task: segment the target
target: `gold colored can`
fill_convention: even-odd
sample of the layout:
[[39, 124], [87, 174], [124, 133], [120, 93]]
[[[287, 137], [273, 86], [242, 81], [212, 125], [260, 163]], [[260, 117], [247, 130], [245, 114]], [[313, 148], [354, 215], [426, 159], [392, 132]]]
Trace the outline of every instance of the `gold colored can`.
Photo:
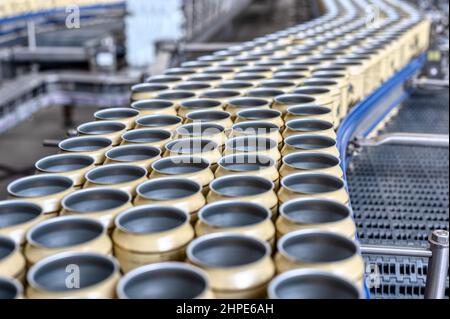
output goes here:
[[177, 132], [178, 137], [183, 138], [198, 138], [207, 139], [211, 140], [222, 147], [227, 139], [226, 132], [225, 128], [221, 125], [213, 123], [206, 123], [200, 122], [202, 123], [196, 123], [186, 124], [178, 128], [176, 132]]
[[128, 273], [120, 280], [117, 289], [117, 294], [120, 299], [212, 299], [214, 296], [211, 290], [210, 283], [208, 276], [204, 271], [199, 268], [186, 263], [172, 262], [159, 263], [143, 266]]
[[354, 241], [337, 233], [320, 230], [299, 230], [288, 234], [282, 237], [277, 244], [278, 251], [275, 256], [275, 261], [277, 272], [280, 273], [295, 269], [314, 269], [329, 272], [347, 279], [359, 287], [363, 286], [364, 267], [364, 262], [357, 245]]
[[316, 198], [297, 199], [289, 201], [280, 206], [279, 211], [280, 215], [276, 222], [277, 236], [279, 238], [289, 233], [299, 230], [316, 229], [329, 231], [338, 233], [350, 239], [354, 239], [356, 234], [356, 228], [350, 208], [348, 206], [333, 200], [321, 199]]
[[265, 155], [270, 157], [275, 160], [277, 165], [281, 158], [281, 154], [279, 150], [277, 141], [269, 138], [264, 137], [252, 136], [246, 136], [242, 137], [238, 137], [228, 140], [225, 147], [224, 155], [244, 154], [255, 155]]
[[324, 173], [332, 175], [342, 179], [343, 175], [343, 172], [340, 166], [340, 160], [336, 157], [332, 155], [325, 153], [314, 152], [310, 153], [306, 152], [301, 152], [299, 153], [292, 153], [284, 157], [282, 161], [283, 163], [280, 169], [280, 175], [282, 178], [293, 174], [300, 173]]
[[75, 187], [80, 186], [85, 183], [85, 175], [87, 172], [95, 167], [95, 159], [89, 155], [75, 154], [59, 154], [46, 157], [40, 160], [35, 163], [35, 167], [38, 173], [45, 174], [55, 174], [59, 175], [66, 176], [72, 179]]
[[241, 92], [237, 90], [227, 89], [212, 89], [214, 90], [209, 90], [203, 93], [200, 97], [203, 98], [218, 100], [222, 102], [225, 106], [229, 100], [237, 98], [243, 95], [242, 94]]
[[237, 233], [256, 237], [261, 240], [266, 241], [273, 245], [275, 241], [275, 228], [271, 220], [271, 212], [265, 207], [258, 204], [244, 201], [234, 201], [222, 201], [210, 204], [204, 207], [200, 210], [198, 215], [199, 219], [195, 227], [196, 233], [198, 237], [208, 234], [225, 232], [230, 233]]
[[219, 177], [231, 175], [250, 175], [262, 177], [272, 181], [277, 189], [279, 184], [279, 174], [275, 160], [265, 155], [255, 154], [257, 155], [239, 154], [235, 154], [222, 157], [219, 162], [214, 176]]
[[255, 136], [268, 138], [276, 141], [279, 145], [283, 140], [282, 136], [280, 132], [280, 127], [270, 122], [256, 121], [247, 121], [245, 122], [238, 123], [233, 126], [232, 131], [229, 138], [245, 136]]
[[84, 137], [78, 137], [70, 138], [60, 142], [58, 146], [62, 153], [75, 154], [87, 155], [93, 157], [95, 161], [95, 166], [103, 163], [105, 159], [105, 153], [112, 148], [112, 142], [110, 139], [102, 137], [90, 137], [86, 136]]
[[316, 106], [317, 104], [316, 98], [313, 97], [308, 95], [292, 94], [285, 94], [275, 97], [275, 102], [273, 108], [277, 110], [278, 110], [284, 114], [286, 114], [289, 107], [294, 106]]
[[210, 183], [210, 191], [207, 197], [207, 202], [212, 203], [225, 200], [239, 200], [253, 202], [261, 205], [272, 211], [273, 218], [275, 218], [277, 214], [278, 203], [278, 199], [274, 190], [275, 187], [272, 181], [262, 177], [250, 175], [244, 175], [230, 175], [221, 177], [216, 179]]
[[23, 297], [23, 287], [21, 283], [17, 280], [12, 278], [2, 277], [0, 277], [0, 298], [1, 300], [5, 300], [22, 299]]
[[106, 158], [105, 165], [114, 164], [123, 164], [136, 165], [141, 167], [145, 169], [149, 172], [151, 171], [151, 164], [157, 160], [161, 158], [161, 150], [157, 147], [142, 145], [126, 145], [122, 146], [116, 147], [110, 150], [105, 154]]
[[163, 150], [165, 145], [172, 139], [173, 133], [167, 130], [159, 129], [139, 129], [135, 130], [129, 131], [122, 135], [122, 145], [145, 145], [150, 146], [157, 147]]
[[46, 217], [53, 217], [57, 214], [61, 207], [60, 201], [67, 195], [74, 191], [74, 183], [71, 178], [64, 176], [50, 174], [42, 174], [40, 175], [30, 176], [19, 179], [9, 184], [7, 190], [11, 199], [23, 199], [41, 206]]
[[8, 200], [6, 201], [0, 201], [0, 236], [2, 235], [10, 238], [20, 245], [25, 244], [25, 235], [30, 228], [47, 218], [43, 214], [43, 208], [37, 204], [23, 200]]
[[186, 101], [180, 104], [180, 106], [178, 110], [178, 115], [181, 117], [186, 118], [186, 115], [191, 112], [196, 111], [222, 111], [224, 106], [222, 102], [220, 100], [216, 100], [204, 98], [199, 98], [201, 99], [192, 99], [188, 101]]
[[271, 104], [267, 99], [260, 98], [246, 97], [240, 97], [242, 98], [233, 99], [229, 100], [225, 107], [225, 110], [230, 113], [231, 113], [232, 117], [235, 118], [238, 112], [242, 110], [255, 109], [255, 108], [260, 109], [269, 109]]
[[326, 121], [318, 119], [301, 119], [297, 120], [293, 120], [286, 123], [286, 127], [282, 137], [287, 138], [291, 136], [306, 134], [321, 135], [327, 136], [331, 138], [336, 139], [336, 134], [333, 123]]
[[251, 121], [256, 121], [269, 122], [274, 124], [280, 128], [284, 126], [284, 122], [282, 118], [282, 113], [279, 111], [271, 109], [252, 109], [248, 110], [243, 110], [238, 112], [235, 123], [239, 123]]
[[147, 180], [148, 171], [144, 168], [138, 165], [124, 164], [112, 164], [98, 167], [90, 171], [86, 175], [86, 181], [84, 188], [106, 187], [119, 189], [128, 192], [133, 196], [135, 195], [136, 187]]
[[117, 217], [115, 223], [116, 227], [113, 232], [112, 237], [114, 244], [114, 254], [120, 263], [122, 270], [126, 273], [134, 269], [146, 265], [166, 261], [184, 261], [186, 257], [185, 250], [187, 245], [194, 237], [194, 231], [190, 223], [190, 217], [187, 212], [177, 208], [164, 206], [158, 206], [140, 206], [124, 212]]
[[140, 185], [137, 189], [137, 196], [134, 201], [135, 206], [150, 205], [154, 205], [175, 207], [183, 210], [189, 213], [191, 217], [191, 222], [195, 222], [197, 218], [197, 211], [207, 203], [202, 192], [202, 188], [200, 184], [194, 181], [184, 178], [167, 177], [163, 178], [153, 179]]
[[177, 111], [175, 105], [172, 101], [157, 99], [151, 99], [147, 100], [143, 100], [137, 101], [131, 104], [131, 108], [140, 111], [140, 117], [143, 117], [151, 115], [177, 115]]
[[349, 196], [346, 190], [344, 182], [341, 178], [336, 177], [332, 175], [320, 173], [299, 173], [297, 174], [290, 175], [282, 179], [280, 188], [278, 195], [280, 202], [284, 203], [292, 199], [310, 197], [330, 199], [335, 200], [346, 205], [349, 201]]
[[102, 110], [95, 112], [94, 116], [97, 121], [113, 121], [122, 123], [126, 125], [126, 130], [130, 130], [134, 128], [136, 119], [138, 118], [140, 114], [138, 110], [130, 108], [111, 108]]
[[154, 129], [165, 130], [173, 132], [177, 128], [183, 124], [183, 120], [181, 117], [173, 115], [166, 115], [163, 114], [159, 115], [152, 115], [139, 118], [136, 122], [136, 129]]
[[[266, 289], [268, 284], [274, 275], [275, 271], [274, 265], [271, 259], [271, 250], [269, 244], [254, 237], [239, 234], [227, 233], [218, 233], [203, 236], [194, 240], [187, 248], [188, 261], [201, 268], [208, 274], [215, 297], [222, 299], [226, 299], [230, 298], [237, 299], [253, 299], [264, 298], [266, 295]], [[245, 281], [241, 279], [245, 277]]]
[[[27, 280], [29, 285], [26, 290], [26, 297], [30, 299], [112, 299], [116, 297], [115, 289], [120, 277], [120, 270], [118, 262], [115, 258], [95, 253], [67, 252], [48, 257], [38, 262], [30, 269], [27, 275]], [[82, 275], [82, 280], [78, 277]]]
[[166, 156], [192, 156], [199, 157], [208, 161], [211, 165], [211, 169], [215, 170], [216, 166], [222, 155], [219, 149], [219, 145], [211, 140], [205, 139], [182, 139], [178, 140], [174, 140], [166, 145]]
[[19, 281], [23, 282], [25, 277], [26, 267], [25, 259], [24, 258], [20, 251], [20, 245], [10, 238], [6, 237], [0, 235], [0, 277], [4, 277], [16, 279]]
[[27, 234], [27, 243], [24, 249], [24, 253], [28, 266], [32, 265], [45, 258], [60, 253], [68, 251], [87, 252], [94, 252], [105, 255], [112, 255], [112, 243], [107, 233], [105, 228], [100, 221], [89, 218], [77, 216], [67, 216], [54, 218], [44, 221], [34, 226]]
[[157, 95], [162, 92], [166, 91], [170, 89], [170, 86], [165, 84], [151, 83], [141, 83], [136, 85], [132, 86], [131, 91], [131, 101], [134, 102], [142, 100], [147, 100], [156, 98]]
[[91, 188], [93, 189], [88, 189], [77, 191], [64, 198], [62, 202], [62, 207], [61, 216], [73, 215], [93, 218], [100, 221], [104, 227], [110, 231], [114, 225], [114, 218], [122, 212], [132, 207], [130, 194], [119, 189], [109, 188]]
[[166, 157], [157, 161], [152, 164], [152, 172], [149, 178], [176, 177], [185, 178], [199, 183], [207, 193], [209, 183], [214, 179], [214, 174], [211, 169], [210, 163], [204, 158], [192, 156], [175, 156], [173, 157]]
[[233, 122], [231, 118], [231, 114], [229, 112], [217, 110], [218, 111], [196, 111], [186, 114], [186, 124], [199, 123], [209, 123], [221, 125], [225, 128], [227, 132], [232, 128]]
[[343, 277], [335, 275], [331, 273], [312, 269], [296, 269], [281, 274], [274, 278], [271, 282], [268, 288], [268, 297], [271, 299], [311, 299], [315, 300], [324, 299], [363, 299], [362, 290], [353, 283]]
[[120, 122], [110, 121], [94, 121], [96, 122], [91, 122], [80, 125], [77, 129], [79, 136], [98, 136], [105, 137], [111, 140], [114, 146], [120, 144], [122, 134], [126, 133], [126, 125]]
[[317, 119], [326, 121], [334, 123], [334, 119], [335, 119], [333, 110], [329, 109], [328, 107], [320, 106], [292, 106], [287, 109], [287, 113], [285, 117], [285, 121], [287, 122], [300, 119]]
[[284, 146], [282, 149], [282, 155], [285, 156], [292, 153], [303, 152], [318, 152], [330, 154], [339, 158], [340, 154], [337, 148], [336, 144], [336, 140], [330, 137], [323, 135], [316, 135], [307, 134], [303, 135], [294, 135], [289, 137], [284, 140]]

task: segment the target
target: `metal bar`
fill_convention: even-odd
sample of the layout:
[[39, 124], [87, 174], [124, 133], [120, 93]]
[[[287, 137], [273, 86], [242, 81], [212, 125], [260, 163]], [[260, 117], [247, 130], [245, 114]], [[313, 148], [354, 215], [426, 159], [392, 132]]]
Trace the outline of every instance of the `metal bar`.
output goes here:
[[413, 85], [416, 86], [426, 86], [437, 87], [441, 87], [445, 88], [445, 87], [449, 88], [449, 84], [448, 80], [433, 79], [425, 78], [421, 78], [413, 81]]
[[31, 51], [32, 50], [36, 49], [37, 44], [36, 39], [36, 26], [34, 21], [30, 20], [31, 21], [27, 21], [27, 29], [28, 47]]
[[395, 256], [414, 257], [431, 258], [432, 254], [431, 250], [427, 249], [407, 247], [384, 246], [370, 245], [361, 245], [361, 253], [369, 255], [382, 255]]
[[429, 239], [432, 254], [432, 258], [430, 258], [428, 266], [428, 272], [425, 293], [425, 299], [444, 299], [445, 297], [446, 282], [449, 264], [449, 235], [448, 231], [442, 230], [434, 230]]
[[374, 138], [359, 138], [354, 142], [359, 146], [366, 147], [370, 147], [384, 145], [408, 145], [413, 146], [436, 147], [449, 147], [449, 135], [437, 134], [404, 133], [391, 133], [389, 134], [383, 134], [378, 136]]
[[232, 46], [236, 45], [236, 43], [227, 42], [219, 43], [221, 42], [213, 43], [189, 43], [177, 44], [172, 42], [162, 43], [159, 48], [160, 50], [172, 52], [179, 51], [191, 53], [206, 53], [218, 51], [226, 49]]

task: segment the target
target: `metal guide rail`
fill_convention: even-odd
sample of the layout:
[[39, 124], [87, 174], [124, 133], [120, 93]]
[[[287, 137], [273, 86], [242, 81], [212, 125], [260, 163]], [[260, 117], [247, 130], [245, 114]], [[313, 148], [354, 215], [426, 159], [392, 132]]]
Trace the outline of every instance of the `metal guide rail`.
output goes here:
[[[427, 49], [430, 23], [406, 2], [393, 0], [375, 1], [381, 15], [373, 21], [365, 16], [366, 0], [326, 0], [327, 13], [318, 19], [183, 64], [132, 88], [132, 108], [102, 110], [94, 115], [97, 121], [79, 125], [78, 136], [59, 143], [62, 154], [40, 160], [36, 165], [38, 175], [17, 180], [7, 187], [11, 198], [31, 201], [48, 220], [29, 228], [2, 230], [10, 237], [1, 237], [5, 247], [27, 245], [23, 257], [19, 248], [13, 250], [24, 267], [5, 267], [11, 276], [21, 279], [26, 273], [28, 286], [23, 294], [29, 298], [93, 297], [100, 298], [181, 298], [364, 298], [365, 266], [360, 253], [404, 254], [431, 257], [426, 290], [426, 298], [441, 298], [443, 294], [443, 271], [448, 265], [448, 233], [441, 229], [432, 233], [430, 250], [359, 245], [345, 182], [347, 145], [359, 131], [369, 131], [406, 93], [396, 97], [392, 91], [401, 91], [401, 83], [416, 72], [421, 63], [420, 55]], [[101, 224], [103, 245], [89, 246], [93, 253], [72, 252], [69, 247], [60, 247], [66, 253], [58, 254], [39, 249], [39, 234], [58, 229], [70, 240], [64, 224], [74, 223], [73, 216], [91, 217], [78, 222]], [[52, 269], [69, 264], [95, 269], [89, 281], [97, 284], [70, 291]], [[185, 280], [164, 289], [136, 289], [145, 285], [163, 287], [166, 273], [178, 273]], [[302, 215], [303, 211], [322, 215], [325, 221]], [[199, 289], [184, 289], [185, 281], [196, 283]], [[191, 263], [159, 263], [164, 260], [183, 261], [187, 258]], [[105, 256], [105, 249], [112, 246], [114, 257]], [[7, 202], [7, 212], [18, 202]], [[382, 109], [376, 105], [381, 98], [385, 101]], [[32, 266], [27, 272], [24, 257]], [[327, 215], [330, 208], [336, 215]]]

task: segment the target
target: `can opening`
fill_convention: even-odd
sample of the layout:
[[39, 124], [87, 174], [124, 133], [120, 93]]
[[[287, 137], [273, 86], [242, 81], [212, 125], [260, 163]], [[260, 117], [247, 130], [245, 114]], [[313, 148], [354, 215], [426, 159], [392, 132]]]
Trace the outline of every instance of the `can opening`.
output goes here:
[[339, 165], [339, 160], [335, 157], [331, 155], [323, 153], [293, 153], [286, 156], [283, 160], [284, 164], [297, 169], [304, 170], [318, 170], [330, 168], [335, 167]]
[[242, 227], [254, 225], [261, 223], [270, 218], [271, 215], [269, 211], [263, 207], [259, 205], [247, 202], [241, 202], [231, 201], [228, 203], [223, 203], [211, 204], [205, 207], [199, 214], [200, 219], [207, 224], [215, 227], [222, 228]]
[[168, 158], [164, 158], [153, 163], [152, 165], [152, 169], [163, 174], [168, 175], [178, 175], [195, 173], [200, 172], [204, 170], [209, 168], [210, 164], [205, 160], [199, 157], [170, 157]]
[[6, 201], [2, 203], [0, 201], [0, 229], [8, 227], [25, 223], [34, 219], [38, 217], [42, 214], [42, 208], [35, 204], [23, 201]]
[[18, 197], [40, 197], [59, 193], [64, 191], [72, 187], [73, 183], [71, 179], [61, 176], [50, 176], [36, 175], [38, 176], [26, 177], [18, 180], [12, 183], [8, 187], [8, 192], [12, 195]]
[[230, 118], [230, 114], [227, 112], [218, 110], [215, 110], [211, 111], [197, 111], [188, 113], [186, 117], [191, 120], [194, 121], [200, 121], [204, 122], [209, 121], [224, 120]]
[[342, 189], [344, 185], [342, 180], [333, 176], [324, 174], [296, 174], [288, 176], [282, 180], [282, 184], [288, 189], [294, 192], [306, 194], [316, 194], [333, 192]]
[[301, 136], [291, 136], [285, 139], [285, 144], [293, 147], [299, 149], [309, 150], [313, 150], [327, 148], [332, 147], [336, 145], [336, 141], [330, 137], [318, 135], [305, 135]]
[[152, 200], [172, 200], [184, 198], [195, 195], [201, 191], [201, 187], [198, 183], [185, 179], [162, 178], [149, 181], [139, 186], [137, 190], [138, 194], [144, 198]]
[[124, 134], [122, 138], [127, 142], [136, 143], [151, 143], [163, 141], [167, 139], [171, 138], [172, 134], [168, 131], [164, 130], [152, 129], [141, 129], [137, 130], [130, 131]]
[[13, 240], [6, 237], [0, 236], [0, 261], [6, 258], [13, 253], [16, 248], [16, 246]]
[[135, 102], [131, 105], [133, 109], [142, 110], [159, 110], [169, 108], [174, 106], [173, 102], [161, 100], [144, 100], [142, 101]]
[[122, 123], [118, 122], [105, 122], [99, 121], [97, 122], [93, 122], [84, 124], [78, 127], [78, 131], [83, 134], [89, 134], [93, 135], [108, 134], [112, 133], [119, 132], [126, 129], [126, 125]]
[[16, 285], [11, 281], [5, 278], [0, 278], [0, 300], [3, 300], [14, 299], [18, 297], [20, 293], [20, 290], [17, 285]]
[[130, 195], [124, 191], [113, 189], [90, 189], [72, 193], [63, 200], [62, 204], [65, 209], [80, 213], [87, 213], [105, 211], [121, 207], [130, 201]]
[[86, 174], [86, 179], [91, 182], [98, 185], [110, 185], [121, 184], [131, 182], [139, 179], [147, 175], [147, 170], [139, 166], [134, 165], [118, 164], [113, 165], [108, 165], [99, 167], [94, 169], [90, 171]]
[[120, 162], [135, 162], [142, 161], [154, 158], [160, 155], [161, 151], [158, 148], [149, 146], [141, 146], [137, 145], [137, 146], [132, 145], [130, 146], [123, 146], [115, 148], [111, 150], [106, 153], [106, 157], [112, 160]]
[[287, 218], [295, 223], [308, 225], [332, 223], [348, 218], [351, 214], [348, 207], [339, 203], [333, 201], [313, 199], [307, 199], [305, 200], [295, 200], [287, 203], [280, 208], [280, 213]]
[[321, 120], [315, 119], [300, 119], [298, 120], [293, 120], [286, 123], [286, 126], [291, 129], [295, 131], [304, 132], [312, 132], [323, 131], [328, 130], [333, 128], [333, 124], [329, 122]]
[[151, 115], [149, 116], [143, 117], [137, 120], [137, 124], [138, 124], [145, 127], [155, 127], [168, 126], [172, 125], [181, 124], [183, 120], [179, 117], [174, 115]]
[[129, 108], [119, 108], [115, 109], [108, 109], [99, 111], [95, 113], [95, 117], [98, 119], [105, 120], [112, 120], [110, 121], [129, 118], [131, 118], [139, 115], [139, 112], [137, 110]]
[[108, 147], [112, 145], [112, 141], [107, 138], [99, 137], [76, 137], [74, 138], [66, 139], [59, 144], [60, 149], [70, 152], [88, 152], [100, 150]]
[[217, 193], [227, 197], [237, 197], [252, 196], [266, 193], [267, 192], [273, 190], [274, 186], [272, 182], [261, 177], [253, 176], [227, 176], [215, 180], [210, 184], [210, 188]]
[[72, 154], [62, 154], [60, 155], [50, 156], [40, 160], [36, 164], [36, 168], [44, 172], [53, 173], [58, 173], [74, 171], [88, 167], [94, 163], [94, 159], [89, 156], [80, 155]]

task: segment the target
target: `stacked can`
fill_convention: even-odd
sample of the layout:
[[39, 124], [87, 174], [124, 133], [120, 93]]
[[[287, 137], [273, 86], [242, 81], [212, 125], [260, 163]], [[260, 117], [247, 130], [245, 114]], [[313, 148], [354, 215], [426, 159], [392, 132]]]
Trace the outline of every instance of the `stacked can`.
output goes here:
[[0, 238], [0, 276], [14, 278], [3, 285], [17, 288], [14, 297], [23, 294], [18, 281], [27, 282], [25, 297], [32, 298], [281, 298], [362, 298], [364, 266], [355, 237], [356, 232], [336, 145], [336, 128], [353, 105], [363, 99], [426, 48], [429, 22], [423, 19], [406, 3], [392, 0], [379, 1], [386, 17], [374, 26], [367, 26], [363, 10], [366, 0], [343, 1], [339, 7], [334, 0], [327, 0], [328, 13], [320, 18], [183, 64], [132, 88], [131, 107], [103, 110], [95, 113], [95, 121], [78, 126], [79, 136], [59, 143], [61, 153], [36, 162], [37, 175], [12, 182], [7, 189], [14, 200], [0, 202], [0, 234], [7, 236]]

